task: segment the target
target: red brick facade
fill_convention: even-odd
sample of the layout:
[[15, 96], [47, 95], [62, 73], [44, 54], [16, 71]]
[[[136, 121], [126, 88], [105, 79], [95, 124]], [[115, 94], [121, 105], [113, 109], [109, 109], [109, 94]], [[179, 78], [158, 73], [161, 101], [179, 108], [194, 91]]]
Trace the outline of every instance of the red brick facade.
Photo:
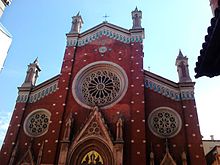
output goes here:
[[[92, 164], [123, 165], [128, 165], [165, 164], [170, 161], [170, 164], [206, 165], [205, 161], [203, 151], [195, 102], [193, 95], [194, 83], [190, 82], [175, 83], [152, 73], [143, 70], [143, 59], [144, 55], [142, 41], [144, 38], [144, 29], [140, 27], [141, 12], [136, 9], [133, 14], [133, 18], [134, 24], [132, 30], [127, 30], [122, 28], [105, 22], [83, 33], [79, 33], [82, 21], [79, 14], [73, 18], [78, 20], [78, 26], [72, 28], [70, 33], [67, 34], [67, 44], [60, 74], [57, 76], [36, 86], [26, 87], [22, 86], [19, 90], [19, 95], [6, 137], [0, 153], [0, 161], [2, 165], [27, 164], [39, 164], [55, 165], [74, 164], [78, 165], [86, 162]], [[73, 93], [73, 88], [77, 88], [83, 84], [73, 84], [73, 83], [81, 69], [94, 64], [100, 64], [107, 64], [104, 69], [108, 70], [108, 66], [117, 68], [120, 65], [127, 78], [127, 86], [124, 90], [124, 96], [107, 108], [97, 105], [86, 108], [77, 101]], [[170, 110], [171, 114], [180, 116], [180, 123], [179, 128], [175, 135], [162, 137], [151, 132], [149, 115], [158, 108]], [[48, 126], [45, 130], [44, 134], [34, 135], [35, 131], [32, 127], [34, 123], [38, 131], [42, 131], [38, 127], [42, 121], [45, 125], [46, 121], [36, 119], [40, 116], [35, 115], [29, 125], [31, 131], [29, 135], [24, 127], [28, 122], [27, 118], [40, 109], [44, 113], [48, 114], [50, 121]], [[45, 115], [41, 113], [40, 117], [45, 119]], [[126, 82], [120, 82], [120, 86]]]

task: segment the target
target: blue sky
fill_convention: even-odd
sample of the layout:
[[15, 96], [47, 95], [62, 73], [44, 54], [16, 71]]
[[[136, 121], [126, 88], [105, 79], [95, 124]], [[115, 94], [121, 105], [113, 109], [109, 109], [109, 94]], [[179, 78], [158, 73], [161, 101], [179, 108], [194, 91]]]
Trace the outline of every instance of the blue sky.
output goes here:
[[130, 12], [137, 6], [143, 13], [142, 25], [145, 29], [144, 52], [145, 52], [144, 63], [144, 69], [150, 67], [150, 71], [176, 82], [178, 81], [178, 77], [175, 64], [175, 60], [180, 48], [189, 59], [189, 66], [191, 77], [196, 83], [195, 89], [196, 99], [202, 135], [207, 139], [209, 135], [214, 134], [216, 138], [220, 139], [220, 135], [218, 132], [218, 111], [219, 104], [218, 98], [220, 77], [211, 79], [207, 78], [194, 79], [194, 69], [201, 46], [204, 41], [204, 37], [207, 33], [207, 28], [210, 24], [210, 20], [212, 16], [209, 4], [209, 0], [170, 0], [166, 1], [152, 0], [145, 1], [141, 0], [92, 0], [94, 1], [83, 0], [79, 1], [67, 0], [57, 3], [53, 0], [40, 0], [36, 1], [30, 0], [12, 1], [1, 18], [1, 22], [13, 36], [12, 44], [3, 69], [0, 74], [0, 146], [14, 107], [17, 94], [17, 87], [21, 85], [25, 77], [28, 64], [38, 57], [42, 71], [38, 80], [38, 83], [42, 82], [58, 74], [59, 74], [64, 53], [66, 41], [65, 34], [69, 32], [71, 25], [71, 17], [80, 11], [84, 21], [82, 32], [104, 21], [103, 15], [108, 14], [107, 21], [111, 23], [125, 28], [130, 29], [132, 25], [131, 15]]

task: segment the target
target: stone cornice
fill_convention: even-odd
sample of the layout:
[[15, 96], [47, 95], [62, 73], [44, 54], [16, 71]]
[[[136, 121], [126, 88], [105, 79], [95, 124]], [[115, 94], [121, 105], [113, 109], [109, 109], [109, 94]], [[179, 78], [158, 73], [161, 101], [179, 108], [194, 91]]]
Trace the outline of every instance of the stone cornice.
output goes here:
[[26, 89], [25, 87], [20, 87], [18, 88], [19, 90], [18, 96], [16, 102], [24, 103], [25, 102], [29, 101], [31, 103], [36, 102], [46, 96], [54, 92], [58, 89], [58, 81], [59, 75], [56, 76], [36, 86], [31, 89], [31, 88]]
[[98, 39], [103, 36], [109, 37], [109, 38], [117, 40], [121, 42], [129, 44], [129, 43], [134, 42], [143, 42], [144, 36], [144, 29], [134, 29], [128, 30], [112, 24], [105, 22], [103, 23], [98, 25], [78, 35], [67, 34], [67, 46], [76, 46], [78, 42], [78, 46], [80, 47], [86, 45]]
[[182, 100], [194, 100], [194, 87], [195, 83], [194, 82], [180, 83], [176, 83], [164, 78], [150, 72], [146, 71], [144, 72], [145, 76], [145, 87], [173, 100], [179, 101]]

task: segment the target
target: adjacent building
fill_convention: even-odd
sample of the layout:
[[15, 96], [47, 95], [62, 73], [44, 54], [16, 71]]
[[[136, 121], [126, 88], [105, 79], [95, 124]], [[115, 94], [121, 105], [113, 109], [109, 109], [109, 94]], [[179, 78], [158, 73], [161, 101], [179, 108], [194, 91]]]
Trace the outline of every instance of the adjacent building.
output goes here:
[[[204, 76], [210, 77], [211, 78], [215, 76], [219, 76], [220, 74], [220, 22], [220, 6], [219, 8], [220, 1], [218, 0], [210, 0], [210, 4], [212, 12], [214, 17], [210, 20], [211, 25], [207, 28], [207, 33], [208, 33], [205, 37], [205, 41], [202, 45], [202, 49], [200, 50], [200, 54], [198, 57], [198, 61], [196, 62], [195, 73], [196, 73], [195, 77], [198, 78]], [[207, 163], [209, 165], [220, 165], [220, 141], [218, 140], [203, 140]]]
[[195, 77], [198, 78], [203, 76], [212, 77], [220, 75], [220, 45], [219, 47], [220, 39], [220, 9], [219, 5], [220, 1], [218, 0], [210, 0], [210, 5], [214, 16], [211, 20], [210, 22], [211, 24], [207, 29], [207, 33], [208, 33], [205, 37], [205, 41], [202, 45], [202, 49], [200, 50], [200, 54], [198, 57], [198, 61], [196, 62], [195, 73], [196, 73]]
[[[8, 51], [10, 47], [12, 41], [12, 37], [10, 33], [7, 30], [1, 23], [0, 21], [0, 71], [2, 70], [4, 63], [8, 53]], [[0, 3], [0, 19], [2, 15], [6, 6], [8, 6], [11, 2], [11, 0], [1, 0]]]
[[12, 0], [1, 0], [0, 3], [0, 17], [1, 17], [4, 11], [6, 6], [10, 5], [11, 1]]

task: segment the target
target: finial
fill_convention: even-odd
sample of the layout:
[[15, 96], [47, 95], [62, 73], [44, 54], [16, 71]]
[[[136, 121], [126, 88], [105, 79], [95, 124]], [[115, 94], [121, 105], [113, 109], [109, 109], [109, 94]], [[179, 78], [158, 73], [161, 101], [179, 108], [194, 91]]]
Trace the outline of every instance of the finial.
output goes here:
[[106, 14], [102, 17], [106, 20], [103, 22], [107, 22], [107, 18], [110, 17]]
[[38, 59], [38, 58], [37, 56], [33, 63], [37, 64], [38, 65], [39, 64]]
[[184, 57], [182, 53], [181, 49], [179, 49], [179, 53], [178, 57]]
[[137, 5], [134, 11], [138, 11]]
[[186, 154], [185, 151], [183, 151], [181, 156], [182, 158], [182, 160], [187, 160]]
[[99, 110], [98, 106], [94, 106], [93, 109], [93, 111], [99, 111]]

